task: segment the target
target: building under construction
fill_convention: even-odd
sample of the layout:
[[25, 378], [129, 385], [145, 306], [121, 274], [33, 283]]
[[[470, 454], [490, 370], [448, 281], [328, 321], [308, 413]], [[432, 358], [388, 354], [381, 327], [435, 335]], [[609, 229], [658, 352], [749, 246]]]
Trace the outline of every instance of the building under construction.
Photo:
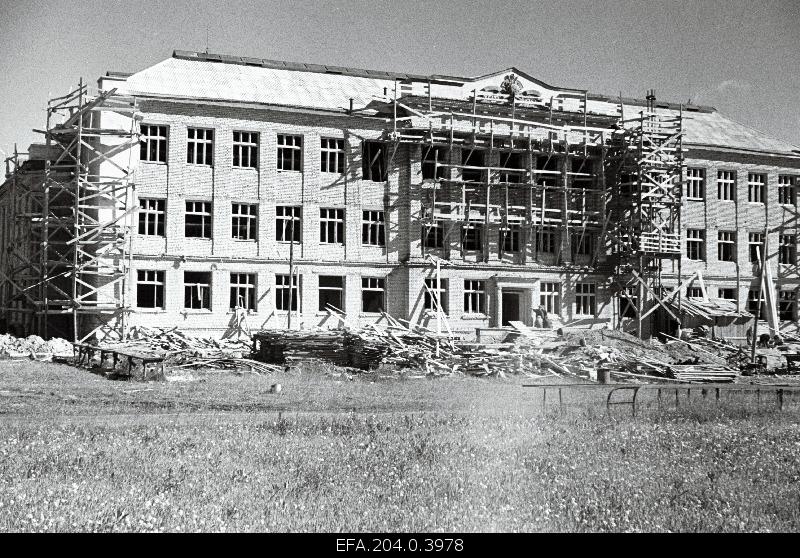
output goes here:
[[643, 99], [620, 98], [548, 85], [514, 68], [475, 78], [417, 75], [178, 51], [170, 58], [134, 74], [107, 73], [94, 89], [81, 82], [71, 94], [49, 101], [41, 142], [6, 159], [6, 179], [0, 190], [0, 323], [13, 334], [76, 339], [124, 337], [133, 325], [176, 327], [190, 333], [221, 336], [233, 328], [263, 329], [366, 325], [391, 317], [465, 337], [513, 323], [622, 328], [644, 338], [707, 322], [741, 338], [763, 299], [775, 314], [775, 327], [794, 330], [797, 319], [797, 190], [800, 180], [800, 149], [726, 118], [712, 108], [663, 102], [650, 90]]

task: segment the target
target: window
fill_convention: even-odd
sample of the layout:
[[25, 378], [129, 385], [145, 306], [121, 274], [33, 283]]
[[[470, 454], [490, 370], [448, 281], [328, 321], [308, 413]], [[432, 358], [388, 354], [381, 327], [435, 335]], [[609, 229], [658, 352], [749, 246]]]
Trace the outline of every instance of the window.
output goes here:
[[766, 197], [766, 176], [762, 174], [748, 173], [748, 201], [755, 203], [765, 203]]
[[276, 206], [276, 240], [282, 242], [293, 242], [297, 243], [301, 242], [302, 225], [301, 218], [301, 207], [293, 206]]
[[796, 291], [790, 290], [780, 290], [778, 299], [778, 316], [780, 320], [789, 321], [795, 320], [796, 295]]
[[686, 199], [701, 200], [705, 198], [705, 169], [697, 168], [688, 168], [686, 176], [687, 183], [686, 186]]
[[503, 252], [509, 253], [520, 252], [520, 225], [509, 225], [509, 227], [500, 231]]
[[164, 308], [164, 295], [165, 275], [165, 271], [145, 270], [137, 270], [137, 306], [141, 308]]
[[344, 307], [343, 295], [344, 291], [344, 278], [340, 276], [319, 276], [319, 289], [318, 289], [319, 303], [318, 310], [323, 311], [327, 310], [329, 306], [342, 311]]
[[366, 313], [375, 313], [383, 311], [385, 307], [385, 282], [384, 278], [362, 277], [362, 311]]
[[253, 132], [233, 131], [233, 167], [242, 168], [258, 168], [258, 159], [259, 133]]
[[701, 287], [687, 287], [686, 294], [687, 297], [694, 298], [703, 298], [703, 294], [702, 289]]
[[555, 253], [555, 231], [544, 229], [536, 233], [536, 248], [537, 252], [548, 253]]
[[258, 206], [254, 204], [232, 203], [232, 238], [236, 240], [257, 240], [257, 228]]
[[364, 180], [379, 182], [384, 182], [388, 179], [386, 148], [385, 144], [379, 142], [365, 141], [363, 145], [362, 171]]
[[540, 285], [540, 306], [544, 308], [548, 313], [559, 314], [560, 312], [560, 294], [561, 284], [557, 282], [542, 282]]
[[443, 248], [444, 244], [444, 227], [442, 221], [435, 221], [432, 224], [428, 223], [423, 225], [422, 233], [423, 237], [423, 246], [426, 248]]
[[560, 172], [558, 166], [558, 158], [549, 156], [541, 156], [536, 158], [536, 169], [539, 171], [546, 171], [540, 174], [537, 173], [537, 183], [542, 186], [553, 187], [557, 186], [557, 180], [560, 175]]
[[705, 238], [705, 231], [698, 229], [687, 229], [686, 233], [687, 237], [686, 239], [687, 243], [686, 247], [687, 251], [687, 258], [691, 260], [704, 260], [705, 258], [704, 244]]
[[486, 298], [485, 281], [479, 280], [464, 280], [464, 312], [468, 314], [485, 314], [486, 308]]
[[344, 140], [332, 138], [321, 138], [321, 172], [340, 174], [345, 174], [345, 159]]
[[139, 203], [139, 216], [138, 231], [140, 235], [164, 236], [165, 224], [165, 200], [161, 199], [154, 199], [140, 198]]
[[385, 246], [385, 234], [384, 211], [363, 210], [362, 227], [362, 245]]
[[443, 148], [428, 146], [423, 146], [422, 173], [422, 179], [438, 179], [447, 178], [448, 174], [448, 167], [440, 165], [448, 163], [449, 154], [449, 150]]
[[207, 272], [187, 272], [184, 272], [184, 307], [188, 309], [210, 309], [211, 291], [211, 274]]
[[302, 171], [302, 136], [278, 134], [277, 139], [277, 171], [294, 171], [298, 172]]
[[163, 126], [143, 124], [140, 127], [140, 160], [148, 162], [167, 162], [167, 126]]
[[[573, 173], [577, 173], [579, 174], [570, 176], [573, 187], [577, 188], [590, 189], [594, 189], [593, 168], [593, 161], [589, 159], [579, 158], [574, 158], [570, 160], [572, 174]], [[583, 175], [590, 175], [588, 176], [581, 176]]]
[[797, 181], [796, 177], [781, 175], [778, 176], [778, 191], [779, 203], [785, 205], [796, 205], [796, 187]]
[[485, 167], [485, 152], [481, 150], [472, 150], [464, 148], [461, 152], [461, 162], [463, 166], [472, 168], [462, 168], [462, 181], [468, 181], [479, 182], [484, 180], [484, 170], [481, 168], [474, 168], [475, 167]]
[[345, 210], [336, 208], [320, 208], [320, 243], [329, 244], [344, 244], [344, 216]]
[[579, 233], [575, 232], [571, 234], [571, 249], [573, 256], [578, 255], [591, 256], [594, 252], [595, 237], [593, 233], [585, 232], [587, 233]]
[[619, 293], [619, 305], [621, 317], [628, 318], [634, 318], [637, 316], [638, 300], [638, 286], [634, 286], [632, 287], [626, 287], [624, 293]]
[[797, 259], [796, 248], [796, 235], [779, 235], [779, 254], [778, 263], [781, 264], [794, 265]]
[[425, 279], [424, 300], [424, 310], [437, 311], [437, 306], [434, 300], [434, 296], [438, 301], [441, 309], [444, 314], [448, 314], [448, 308], [447, 279], [440, 279], [439, 284], [440, 282], [439, 288], [437, 288], [437, 280], [434, 278]]
[[520, 183], [522, 179], [526, 167], [522, 153], [514, 152], [506, 152], [500, 154], [500, 167], [508, 169], [519, 169], [516, 171], [500, 171], [499, 182], [516, 183]]
[[469, 224], [462, 227], [461, 232], [462, 250], [477, 251], [482, 249], [482, 229], [477, 225], [473, 224]]
[[761, 258], [759, 256], [763, 251], [764, 233], [750, 232], [748, 235], [749, 257], [749, 261], [755, 263], [760, 263]]
[[734, 171], [726, 171], [720, 170], [717, 174], [718, 200], [726, 201], [736, 201], [736, 175]]
[[759, 311], [759, 306], [758, 302], [759, 294], [759, 289], [750, 289], [748, 293], [747, 307], [747, 311], [753, 315], [759, 317], [763, 320], [766, 316], [766, 304], [762, 297], [760, 312]]
[[729, 231], [718, 231], [718, 261], [734, 262], [736, 258], [736, 233]]
[[244, 273], [230, 273], [230, 309], [242, 308], [249, 310], [256, 310], [256, 275]]
[[736, 289], [732, 288], [718, 288], [718, 298], [722, 299], [731, 300], [736, 300]]
[[185, 228], [185, 236], [188, 238], [205, 238], [210, 239], [212, 235], [211, 202], [195, 201], [186, 201]]
[[210, 129], [194, 128], [188, 128], [187, 132], [188, 136], [187, 149], [187, 163], [202, 165], [213, 165], [213, 150], [214, 130]]
[[292, 277], [291, 288], [289, 275], [276, 275], [276, 286], [275, 290], [276, 296], [276, 300], [275, 304], [276, 310], [283, 311], [297, 311], [299, 306], [299, 280], [297, 274]]
[[596, 313], [596, 284], [594, 283], [578, 282], [580, 283], [576, 283], [575, 311], [576, 315], [589, 315], [594, 316]]

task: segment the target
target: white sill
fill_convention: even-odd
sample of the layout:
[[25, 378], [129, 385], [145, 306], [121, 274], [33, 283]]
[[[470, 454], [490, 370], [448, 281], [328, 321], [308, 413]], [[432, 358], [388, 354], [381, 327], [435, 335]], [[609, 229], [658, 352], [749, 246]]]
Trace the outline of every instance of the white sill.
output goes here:
[[165, 161], [149, 161], [141, 160], [140, 158], [140, 163], [150, 164], [157, 165], [161, 165], [165, 166], [169, 163]]
[[381, 317], [383, 313], [377, 312], [360, 312], [358, 317]]
[[186, 164], [192, 167], [211, 168], [215, 167], [214, 166], [213, 164], [207, 164], [193, 163], [187, 162]]
[[757, 205], [765, 205], [764, 202], [760, 202], [749, 201], [746, 203], [750, 204]]
[[232, 170], [241, 171], [251, 171], [258, 172], [258, 167], [253, 167], [233, 166], [232, 164], [231, 168]]
[[462, 320], [486, 320], [490, 318], [487, 315], [483, 314], [474, 313], [472, 314], [463, 314], [461, 317]]
[[213, 240], [212, 238], [203, 237], [185, 236], [183, 237], [187, 240], [194, 240], [205, 241], [209, 242]]
[[[434, 319], [437, 317], [437, 312], [436, 312], [432, 310], [424, 310], [422, 315], [425, 317], [429, 318]], [[445, 318], [449, 318], [449, 314], [447, 312], [443, 312], [443, 317]]]
[[303, 243], [300, 241], [275, 241], [279, 244], [284, 245], [292, 245], [290, 244], [299, 245]]
[[[253, 316], [258, 314], [258, 310], [257, 309], [255, 310], [247, 310], [246, 313], [247, 316]], [[226, 313], [226, 315], [234, 315], [235, 311], [229, 309]]]
[[246, 243], [251, 243], [255, 244], [259, 240], [255, 239], [246, 239], [232, 238], [231, 240], [235, 242]]
[[139, 313], [166, 313], [166, 310], [163, 308], [138, 307], [137, 307], [136, 308], [136, 312]]
[[705, 201], [705, 199], [703, 198], [697, 198], [687, 197], [686, 200], [689, 201]]
[[191, 309], [185, 308], [181, 310], [182, 315], [183, 314], [211, 314], [213, 310], [209, 309]]
[[301, 174], [304, 172], [301, 170], [285, 170], [277, 169], [277, 172], [280, 173], [292, 173]]

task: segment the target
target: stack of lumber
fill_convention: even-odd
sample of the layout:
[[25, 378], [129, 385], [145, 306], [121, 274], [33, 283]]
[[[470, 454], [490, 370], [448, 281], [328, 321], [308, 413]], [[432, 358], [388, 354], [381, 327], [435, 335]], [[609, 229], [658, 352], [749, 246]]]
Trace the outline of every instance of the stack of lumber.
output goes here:
[[679, 380], [690, 382], [713, 383], [724, 383], [733, 382], [738, 375], [737, 371], [714, 365], [692, 364], [694, 365], [671, 365], [667, 367], [669, 377]]
[[317, 359], [326, 360], [342, 366], [348, 366], [347, 352], [345, 350], [345, 339], [344, 332], [340, 330], [301, 331], [289, 330], [264, 330], [253, 335], [254, 345], [254, 354], [266, 362], [273, 362], [283, 364]]

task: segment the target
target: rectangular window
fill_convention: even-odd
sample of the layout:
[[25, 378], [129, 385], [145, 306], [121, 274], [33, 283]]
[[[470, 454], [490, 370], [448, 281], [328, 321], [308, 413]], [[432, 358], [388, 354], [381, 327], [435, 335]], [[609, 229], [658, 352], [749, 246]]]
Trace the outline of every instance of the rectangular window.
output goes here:
[[256, 275], [245, 273], [230, 273], [230, 309], [242, 308], [254, 311], [256, 308]]
[[165, 271], [147, 270], [137, 270], [137, 307], [144, 308], [164, 308], [164, 295], [165, 275]]
[[474, 251], [482, 250], [482, 230], [479, 225], [469, 224], [462, 227], [461, 232], [461, 241], [463, 250]]
[[292, 135], [278, 134], [277, 139], [277, 171], [289, 171], [302, 172], [302, 136]]
[[385, 310], [385, 280], [382, 278], [366, 277], [362, 277], [362, 312], [369, 313], [377, 313]]
[[748, 201], [755, 203], [765, 203], [766, 197], [766, 175], [753, 173], [748, 173]]
[[704, 245], [705, 239], [705, 231], [698, 229], [687, 229], [686, 234], [686, 242], [687, 258], [691, 260], [705, 260], [705, 255]]
[[778, 176], [778, 191], [779, 203], [783, 205], [796, 205], [796, 189], [797, 181], [796, 177], [781, 175]]
[[625, 288], [624, 294], [620, 293], [619, 295], [619, 301], [620, 315], [625, 318], [634, 318], [637, 316], [638, 300], [638, 287], [634, 286]]
[[214, 129], [188, 128], [187, 133], [188, 137], [187, 146], [187, 163], [202, 165], [213, 165]]
[[736, 258], [736, 233], [731, 231], [718, 231], [718, 261], [734, 262]]
[[582, 158], [574, 158], [570, 160], [571, 172], [573, 173], [570, 177], [572, 183], [572, 187], [586, 189], [594, 189], [593, 166], [593, 160]]
[[318, 288], [319, 303], [318, 310], [325, 311], [330, 306], [338, 310], [343, 311], [344, 307], [344, 277], [338, 276], [319, 276], [319, 290]]
[[596, 283], [578, 282], [575, 287], [576, 292], [575, 303], [575, 315], [589, 315], [594, 316], [596, 313]]
[[445, 279], [439, 279], [440, 286], [437, 290], [437, 281], [434, 277], [425, 279], [424, 300], [424, 309], [426, 310], [437, 311], [437, 306], [434, 297], [438, 300], [439, 306], [444, 314], [448, 314], [448, 292], [447, 285], [448, 281]]
[[362, 218], [362, 245], [385, 246], [385, 230], [384, 211], [364, 210]]
[[276, 206], [276, 240], [280, 242], [293, 242], [297, 243], [301, 242], [302, 225], [301, 216], [302, 208], [298, 206]]
[[321, 172], [340, 174], [345, 174], [345, 152], [343, 139], [329, 138], [321, 138]]
[[364, 180], [379, 182], [384, 182], [388, 179], [386, 146], [384, 143], [371, 141], [363, 141], [362, 170]]
[[165, 209], [166, 201], [162, 199], [157, 199], [139, 198], [138, 234], [142, 235], [159, 236], [164, 236], [165, 224]]
[[440, 179], [447, 178], [448, 172], [448, 168], [440, 165], [448, 163], [449, 156], [449, 152], [446, 148], [427, 146], [423, 146], [422, 175], [422, 179]]
[[197, 201], [186, 201], [185, 228], [185, 236], [188, 238], [212, 238], [212, 231], [211, 202]]
[[544, 229], [536, 233], [536, 251], [542, 253], [554, 253], [556, 244], [556, 235], [555, 231]]
[[688, 168], [686, 176], [686, 195], [687, 199], [696, 200], [703, 200], [705, 197], [705, 169], [699, 168]]
[[461, 152], [462, 173], [462, 181], [480, 182], [485, 180], [485, 171], [483, 167], [485, 167], [485, 152], [481, 150], [472, 150], [464, 148]]
[[141, 124], [140, 129], [140, 160], [148, 162], [167, 162], [167, 126]]
[[232, 203], [232, 238], [236, 240], [257, 240], [258, 221], [258, 206], [254, 204]]
[[797, 257], [796, 248], [796, 235], [779, 235], [779, 254], [778, 263], [783, 264], [792, 265], [796, 264]]
[[320, 208], [320, 243], [329, 244], [344, 244], [344, 220], [345, 210], [338, 208]]
[[297, 311], [299, 307], [299, 279], [297, 273], [292, 277], [291, 286], [289, 275], [279, 275], [276, 275], [276, 285], [275, 289], [276, 299], [275, 304], [276, 310], [285, 311]]
[[184, 274], [184, 308], [191, 309], [211, 309], [211, 274], [207, 272], [190, 272], [186, 271]]
[[500, 172], [499, 181], [506, 183], [521, 183], [526, 167], [524, 160], [523, 154], [518, 152], [504, 152], [500, 154], [500, 167], [504, 169], [519, 169], [517, 170], [505, 170]]
[[753, 263], [759, 263], [761, 258], [759, 256], [763, 250], [764, 233], [750, 232], [748, 235], [749, 257], [749, 261]]
[[259, 136], [258, 132], [253, 132], [233, 131], [233, 167], [242, 168], [258, 168], [258, 158]]
[[540, 306], [544, 308], [548, 314], [560, 314], [560, 296], [561, 284], [558, 282], [542, 282], [540, 285]]
[[692, 298], [703, 298], [703, 294], [702, 289], [701, 287], [687, 287], [686, 292], [686, 296]]
[[758, 297], [759, 299], [759, 289], [750, 289], [748, 293], [747, 307], [747, 311], [754, 316], [759, 316], [763, 320], [766, 316], [766, 304], [762, 297], [760, 313], [759, 312]]
[[485, 314], [486, 310], [486, 290], [485, 281], [479, 280], [464, 280], [464, 312], [468, 314]]
[[503, 252], [508, 253], [515, 253], [520, 251], [520, 237], [521, 233], [519, 225], [509, 225], [508, 229], [501, 229], [500, 233]]
[[796, 291], [792, 290], [780, 290], [778, 300], [779, 304], [778, 313], [779, 320], [790, 321], [795, 321], [796, 295]]
[[444, 247], [444, 227], [442, 221], [434, 221], [433, 225], [429, 223], [423, 225], [422, 234], [423, 246], [426, 248], [431, 248], [435, 249]]
[[732, 288], [718, 288], [718, 298], [722, 299], [731, 300], [736, 300], [736, 289]]
[[590, 256], [594, 254], [595, 234], [590, 232], [580, 233], [575, 232], [571, 234], [571, 249], [573, 256], [579, 255]]
[[736, 201], [736, 175], [734, 171], [725, 171], [721, 170], [717, 172], [718, 200], [729, 201]]

